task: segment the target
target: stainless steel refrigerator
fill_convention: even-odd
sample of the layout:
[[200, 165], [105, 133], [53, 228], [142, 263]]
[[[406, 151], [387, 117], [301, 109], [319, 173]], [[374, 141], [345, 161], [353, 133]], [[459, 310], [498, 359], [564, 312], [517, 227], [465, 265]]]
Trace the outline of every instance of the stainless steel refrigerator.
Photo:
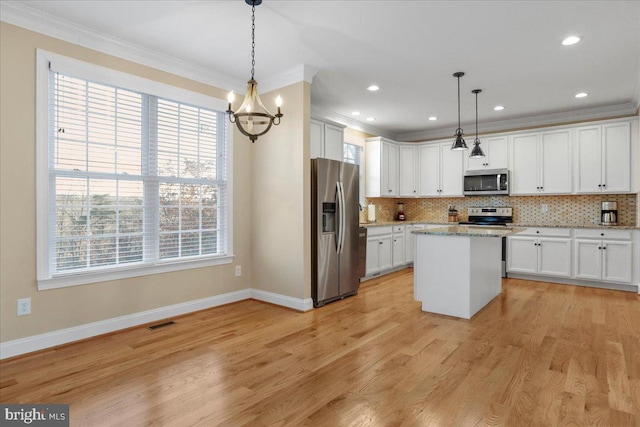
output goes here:
[[327, 159], [312, 159], [312, 295], [315, 307], [356, 294], [359, 286], [359, 244], [358, 240], [359, 222], [359, 166]]

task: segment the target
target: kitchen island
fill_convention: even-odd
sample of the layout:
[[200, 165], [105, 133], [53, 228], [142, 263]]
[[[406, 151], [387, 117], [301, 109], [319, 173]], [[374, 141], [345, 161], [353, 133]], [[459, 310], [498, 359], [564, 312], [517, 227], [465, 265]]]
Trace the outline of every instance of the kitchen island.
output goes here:
[[456, 225], [415, 231], [416, 239], [414, 265], [414, 299], [421, 302], [423, 311], [469, 319], [501, 292], [502, 238], [523, 231], [523, 228], [460, 226]]

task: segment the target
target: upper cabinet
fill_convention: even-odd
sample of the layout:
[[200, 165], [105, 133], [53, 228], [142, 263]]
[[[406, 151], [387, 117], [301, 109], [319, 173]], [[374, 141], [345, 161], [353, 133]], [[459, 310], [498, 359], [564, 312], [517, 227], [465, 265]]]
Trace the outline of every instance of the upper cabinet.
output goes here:
[[462, 196], [463, 192], [463, 157], [466, 151], [450, 150], [451, 142], [444, 143], [433, 143], [420, 145], [418, 154], [419, 160], [419, 195], [423, 197], [446, 196]]
[[511, 167], [512, 171], [511, 178], [511, 194], [570, 194], [572, 190], [571, 159], [571, 131], [567, 129], [516, 135], [510, 136]]
[[325, 158], [334, 160], [343, 161], [344, 128], [339, 126], [311, 119], [310, 124], [310, 158]]
[[482, 149], [485, 154], [485, 158], [471, 158], [465, 155], [466, 161], [466, 170], [500, 169], [504, 169], [508, 168], [508, 151], [507, 136], [501, 136], [499, 137], [489, 137], [481, 139], [481, 145]]
[[[459, 151], [450, 151], [451, 141], [444, 140], [422, 143], [400, 143], [380, 137], [367, 139], [365, 153], [366, 168], [365, 197], [458, 197], [463, 195], [463, 176], [465, 170], [502, 169], [507, 168], [510, 172], [510, 195], [546, 195], [610, 193], [633, 193], [638, 191], [638, 169], [638, 120], [634, 118], [608, 120], [580, 126], [573, 125], [558, 126], [527, 132], [515, 132], [490, 135], [482, 140], [482, 148], [486, 156], [479, 159], [469, 159], [469, 150]], [[327, 133], [327, 125], [316, 131]]]
[[631, 192], [631, 161], [632, 157], [630, 127], [630, 122], [622, 122], [600, 125], [587, 126], [576, 129], [575, 148], [576, 167], [575, 169], [576, 193], [598, 193]]
[[418, 153], [420, 148], [416, 145], [399, 145], [399, 197], [418, 197], [418, 186], [420, 166]]
[[365, 197], [399, 197], [399, 145], [393, 141], [379, 137], [366, 139], [365, 152]]

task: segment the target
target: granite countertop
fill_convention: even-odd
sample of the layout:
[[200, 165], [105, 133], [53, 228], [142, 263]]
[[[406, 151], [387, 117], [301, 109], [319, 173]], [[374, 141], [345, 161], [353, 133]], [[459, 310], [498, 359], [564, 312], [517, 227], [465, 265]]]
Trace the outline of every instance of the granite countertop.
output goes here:
[[[574, 228], [597, 229], [609, 229], [636, 230], [640, 230], [639, 226], [630, 225], [604, 226], [593, 223], [548, 223], [544, 224], [538, 223], [513, 223], [508, 226], [513, 227], [527, 228], [531, 227], [548, 228]], [[362, 227], [387, 226], [409, 224], [430, 224], [448, 226], [454, 226], [459, 224], [453, 222], [409, 221], [393, 221], [381, 221], [370, 223], [360, 223], [361, 228]]]
[[498, 226], [496, 227], [468, 226], [453, 225], [449, 226], [429, 229], [413, 231], [413, 234], [442, 235], [453, 236], [482, 237], [494, 237], [501, 238], [524, 231], [524, 228], [512, 227], [504, 227]]

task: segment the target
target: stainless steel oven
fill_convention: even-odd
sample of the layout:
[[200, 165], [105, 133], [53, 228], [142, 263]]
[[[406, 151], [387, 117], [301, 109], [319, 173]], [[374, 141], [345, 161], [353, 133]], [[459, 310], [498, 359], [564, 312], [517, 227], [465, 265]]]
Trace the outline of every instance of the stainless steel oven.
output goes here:
[[463, 181], [463, 193], [465, 196], [480, 195], [509, 195], [509, 173], [507, 169], [498, 169], [494, 170], [466, 171]]
[[[473, 207], [467, 209], [468, 217], [468, 221], [459, 222], [460, 225], [466, 225], [484, 227], [505, 227], [513, 222], [513, 208], [507, 207]], [[506, 237], [502, 237], [502, 277], [507, 277], [506, 272], [507, 252], [506, 241]]]

